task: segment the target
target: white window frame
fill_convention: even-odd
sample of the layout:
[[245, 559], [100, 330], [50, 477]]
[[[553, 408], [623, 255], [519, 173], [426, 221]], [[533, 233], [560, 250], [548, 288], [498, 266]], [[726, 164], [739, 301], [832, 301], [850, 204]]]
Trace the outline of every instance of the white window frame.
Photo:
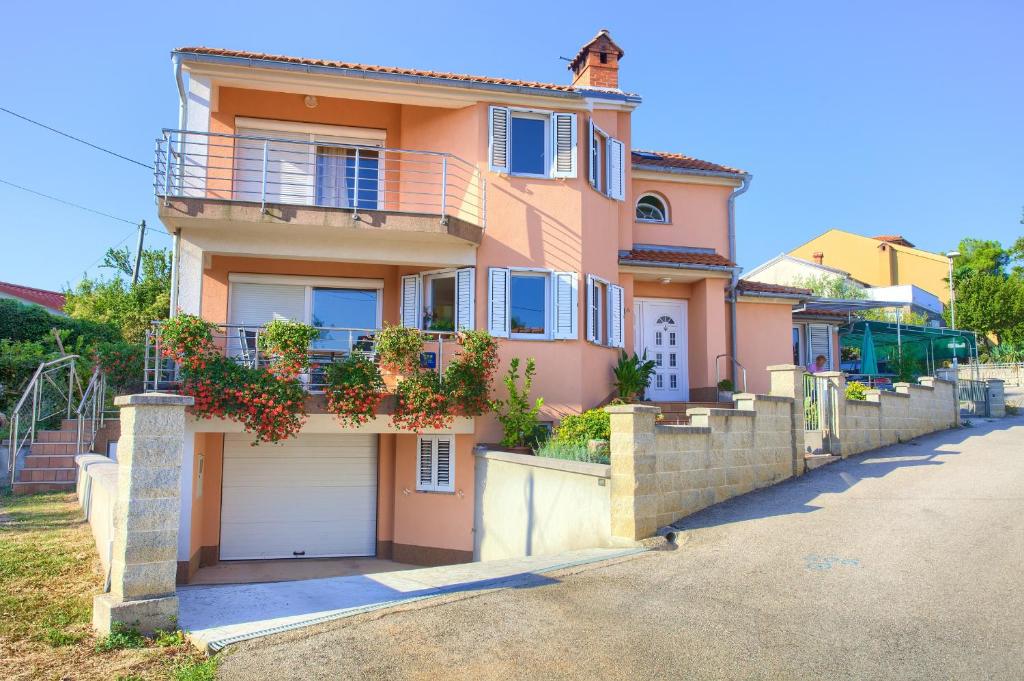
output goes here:
[[[454, 435], [448, 434], [418, 436], [416, 446], [416, 492], [449, 493], [455, 493], [456, 453], [456, 439]], [[442, 485], [438, 483], [438, 443], [443, 440], [449, 443], [449, 458], [448, 485]], [[421, 479], [420, 473], [422, 466], [422, 444], [428, 440], [431, 444], [431, 482], [426, 482]]]
[[[312, 324], [313, 289], [340, 289], [377, 290], [377, 305], [375, 329], [380, 329], [382, 325], [383, 297], [384, 281], [377, 279], [345, 278], [280, 275], [238, 274], [229, 272], [229, 286], [236, 284], [275, 284], [295, 286], [304, 288], [304, 320], [298, 320], [308, 324]], [[231, 300], [231, 292], [229, 287], [227, 319], [232, 319]]]
[[[509, 140], [508, 165], [509, 176], [548, 179], [552, 178], [554, 161], [553, 156], [553, 135], [551, 123], [551, 111], [544, 111], [529, 109], [510, 108], [509, 126], [508, 135]], [[545, 173], [541, 174], [518, 172], [512, 170], [513, 145], [512, 122], [513, 118], [540, 120], [544, 121], [544, 139], [543, 144]]]
[[[645, 224], [671, 224], [671, 218], [669, 206], [667, 199], [657, 192], [645, 192], [638, 197], [634, 206], [634, 218], [635, 222]], [[654, 220], [641, 218], [636, 214], [641, 200], [648, 197], [657, 199], [662, 204], [664, 216], [664, 220]]]
[[[589, 176], [590, 184], [598, 193], [608, 197], [608, 172], [609, 168], [608, 141], [612, 137], [591, 120], [590, 125], [589, 156]], [[601, 154], [601, 148], [596, 142], [596, 137], [602, 137], [605, 151]], [[602, 185], [602, 170], [604, 177], [604, 182]]]
[[436, 279], [450, 278], [453, 282], [453, 330], [457, 330], [457, 321], [458, 302], [457, 275], [458, 267], [421, 273], [422, 279], [422, 289], [423, 303], [420, 325], [423, 330], [427, 330], [423, 319], [428, 309], [432, 309], [432, 293], [430, 283]]
[[[508, 305], [509, 311], [508, 320], [509, 338], [515, 340], [551, 340], [553, 335], [552, 322], [552, 295], [551, 291], [553, 271], [545, 269], [513, 267], [509, 267]], [[516, 276], [530, 276], [542, 278], [545, 283], [544, 298], [544, 332], [539, 334], [512, 332], [512, 278]]]
[[604, 347], [610, 346], [610, 339], [607, 333], [607, 321], [610, 312], [608, 308], [608, 293], [609, 281], [596, 275], [588, 274], [586, 278], [587, 288], [587, 332], [586, 337], [587, 341]]

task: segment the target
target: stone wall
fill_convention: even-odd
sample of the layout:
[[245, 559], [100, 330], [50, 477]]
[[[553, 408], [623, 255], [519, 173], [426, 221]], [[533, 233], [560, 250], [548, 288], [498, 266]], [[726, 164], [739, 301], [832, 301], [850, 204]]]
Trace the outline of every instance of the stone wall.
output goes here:
[[478, 449], [476, 453], [476, 498], [474, 530], [474, 561], [548, 554], [577, 549], [609, 546], [611, 542], [609, 496], [610, 466], [538, 457], [527, 455]]
[[83, 511], [85, 519], [89, 522], [101, 562], [105, 570], [109, 572], [114, 532], [113, 522], [118, 490], [118, 465], [107, 457], [95, 454], [85, 454], [74, 457], [78, 471], [76, 487], [78, 499]]

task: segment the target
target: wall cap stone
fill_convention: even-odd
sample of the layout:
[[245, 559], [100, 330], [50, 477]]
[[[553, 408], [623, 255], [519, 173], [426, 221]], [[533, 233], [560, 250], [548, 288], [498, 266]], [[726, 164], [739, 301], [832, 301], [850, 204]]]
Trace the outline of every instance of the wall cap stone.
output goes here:
[[765, 368], [769, 371], [792, 371], [799, 370], [803, 373], [806, 373], [806, 369], [800, 366], [791, 364], [781, 364], [779, 365], [770, 365]]
[[769, 402], [793, 402], [795, 398], [784, 396], [771, 395], [748, 393], [738, 393], [733, 396], [734, 400], [751, 400]]
[[150, 393], [127, 395], [116, 397], [114, 401], [116, 406], [179, 406], [186, 407], [193, 406], [194, 402], [194, 398], [176, 394], [155, 392]]
[[881, 396], [896, 397], [904, 399], [909, 399], [910, 397], [909, 393], [902, 393], [884, 390], [881, 390], [877, 392]]
[[986, 382], [990, 384], [995, 383], [1005, 383], [1004, 379], [996, 378], [988, 378], [990, 379], [986, 379]]
[[656, 431], [660, 431], [664, 434], [710, 434], [712, 431], [711, 427], [707, 426], [684, 425], [678, 424], [656, 424]]
[[475, 448], [474, 453], [477, 457], [485, 459], [554, 470], [571, 473], [611, 479], [611, 465], [603, 464], [556, 459], [516, 453]]
[[604, 412], [611, 414], [657, 414], [661, 413], [660, 407], [646, 405], [630, 404], [624, 405], [610, 405], [604, 408]]
[[755, 417], [757, 413], [753, 410], [747, 410], [699, 407], [687, 409], [687, 415], [691, 416], [693, 415], [731, 417], [735, 416], [746, 417]]

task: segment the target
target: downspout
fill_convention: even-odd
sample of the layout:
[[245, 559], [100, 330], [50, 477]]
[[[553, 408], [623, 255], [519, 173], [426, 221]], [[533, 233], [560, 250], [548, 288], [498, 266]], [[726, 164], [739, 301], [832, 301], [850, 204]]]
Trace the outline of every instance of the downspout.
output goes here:
[[[175, 317], [178, 306], [178, 294], [180, 255], [180, 228], [176, 228], [173, 233], [172, 238], [171, 267], [172, 267], [169, 317]], [[186, 124], [187, 110], [187, 99], [182, 75], [181, 58], [179, 54], [172, 53], [172, 65], [179, 96], [179, 107], [178, 130], [183, 130]], [[171, 140], [168, 139], [166, 172], [170, 172]]]
[[169, 317], [175, 318], [178, 306], [179, 271], [178, 271], [180, 260], [180, 228], [176, 228], [172, 235], [171, 264], [171, 283], [169, 313]]
[[[749, 188], [752, 178], [752, 174], [743, 174], [741, 185], [730, 194], [728, 201], [728, 224], [729, 258], [735, 264], [737, 255], [735, 213], [735, 201], [737, 197], [745, 193]], [[739, 274], [739, 267], [734, 267], [732, 271], [729, 294], [730, 310], [730, 354], [733, 362], [739, 361], [737, 357], [738, 342], [737, 337], [737, 289]], [[736, 379], [734, 366], [729, 366], [729, 373], [733, 378], [734, 384]]]
[[182, 131], [185, 127], [187, 111], [187, 101], [182, 74], [181, 59], [181, 55], [174, 53], [172, 55], [172, 66], [175, 78], [179, 96], [179, 106], [178, 129]]

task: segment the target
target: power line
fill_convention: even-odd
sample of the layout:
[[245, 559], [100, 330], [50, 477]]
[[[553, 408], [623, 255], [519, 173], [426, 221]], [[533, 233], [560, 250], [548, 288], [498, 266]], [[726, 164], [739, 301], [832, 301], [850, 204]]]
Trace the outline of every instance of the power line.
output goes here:
[[0, 110], [13, 116], [70, 139], [86, 145], [92, 148], [129, 162], [140, 166], [149, 170], [153, 170], [153, 166], [149, 164], [143, 163], [75, 136], [52, 127], [0, 106]]
[[112, 215], [62, 199], [16, 184], [0, 178], [0, 183], [10, 186], [35, 195], [45, 198], [70, 206], [128, 224], [137, 225], [137, 222]]

